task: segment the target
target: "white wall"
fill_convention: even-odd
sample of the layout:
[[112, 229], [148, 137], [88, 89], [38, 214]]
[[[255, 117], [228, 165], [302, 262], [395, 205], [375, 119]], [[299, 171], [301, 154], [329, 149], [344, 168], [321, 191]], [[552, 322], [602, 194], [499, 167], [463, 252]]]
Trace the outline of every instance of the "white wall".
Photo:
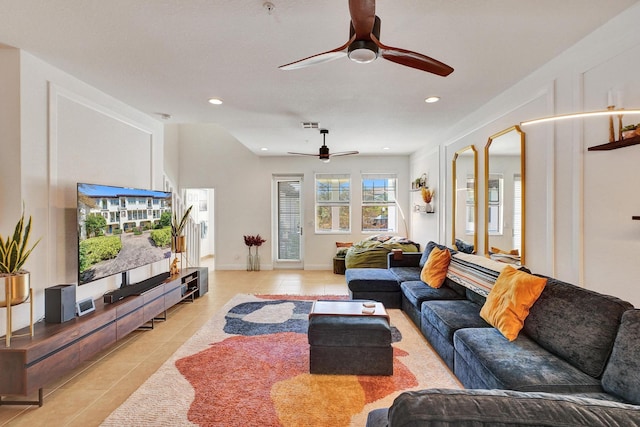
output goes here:
[[[636, 194], [640, 179], [637, 165], [640, 158], [640, 145], [607, 152], [588, 152], [587, 147], [608, 142], [608, 121], [604, 117], [523, 127], [526, 137], [526, 265], [534, 271], [548, 275], [598, 291], [614, 295], [640, 306], [640, 288], [636, 283], [640, 273], [640, 263], [634, 262], [640, 246], [640, 222], [631, 221], [631, 216], [640, 214], [640, 200]], [[636, 71], [640, 63], [640, 34], [637, 30], [637, 23], [640, 19], [640, 4], [629, 9], [535, 72], [489, 102], [442, 136], [444, 153], [439, 172], [446, 185], [451, 186], [450, 162], [456, 150], [473, 143], [479, 151], [479, 206], [484, 204], [484, 147], [489, 136], [525, 120], [555, 114], [602, 109], [607, 107], [607, 92], [611, 90], [624, 92], [624, 108], [640, 108], [640, 90]], [[415, 175], [424, 169], [423, 156], [435, 148], [426, 146], [411, 157], [411, 173]], [[451, 202], [449, 197], [446, 202], [446, 215], [438, 217], [446, 237], [440, 242], [449, 243], [451, 238], [447, 220], [450, 216]], [[484, 247], [484, 211], [480, 209], [479, 249]], [[624, 125], [640, 122], [640, 116], [624, 117]], [[527, 52], [512, 52], [514, 59]]]
[[430, 241], [440, 242], [442, 234], [438, 224], [445, 222], [442, 219], [444, 215], [445, 199], [444, 193], [446, 186], [443, 185], [440, 178], [440, 168], [441, 146], [429, 149], [424, 149], [417, 153], [411, 156], [411, 173], [409, 178], [414, 180], [426, 172], [428, 187], [435, 192], [431, 204], [434, 209], [434, 213], [420, 213], [415, 211], [414, 206], [424, 204], [420, 191], [415, 191], [410, 194], [410, 212], [406, 214], [410, 218], [412, 234], [411, 235], [413, 240], [421, 244], [421, 248]]
[[[19, 131], [2, 140], [3, 155], [10, 152], [12, 159], [8, 175], [3, 168], [2, 179], [12, 183], [13, 191], [0, 193], [0, 204], [3, 233], [8, 225], [12, 231], [17, 221], [22, 201], [26, 204], [27, 215], [33, 215], [32, 239], [43, 238], [24, 267], [31, 273], [31, 287], [35, 290], [34, 308], [36, 321], [44, 316], [44, 289], [59, 284], [77, 282], [76, 182], [84, 182], [162, 189], [163, 124], [135, 110], [23, 51], [0, 49], [0, 59], [9, 69], [3, 68], [0, 88], [9, 82], [19, 88], [20, 97], [6, 104], [12, 106], [6, 111], [18, 117]], [[77, 299], [98, 298], [105, 292], [119, 286], [119, 277], [113, 276], [77, 288]], [[13, 308], [15, 329], [27, 326], [29, 321], [29, 304], [23, 304]], [[167, 266], [156, 265], [136, 270], [132, 273], [132, 280], [138, 280], [167, 269]], [[0, 331], [5, 331], [5, 314], [0, 316]], [[6, 105], [3, 99], [3, 121]]]
[[[272, 246], [271, 184], [273, 175], [299, 174], [304, 176], [303, 196], [305, 225], [304, 234], [304, 269], [331, 269], [336, 241], [357, 241], [362, 239], [357, 211], [358, 204], [353, 204], [352, 221], [352, 234], [315, 235], [314, 230], [314, 172], [351, 173], [354, 200], [360, 200], [359, 176], [361, 172], [387, 172], [398, 173], [398, 181], [405, 186], [409, 185], [408, 156], [388, 157], [372, 157], [358, 156], [337, 158], [326, 164], [310, 157], [257, 157], [225, 131], [216, 125], [179, 125], [179, 142], [181, 149], [180, 181], [184, 188], [215, 188], [215, 225], [216, 269], [244, 269], [247, 251], [242, 236], [259, 234], [268, 241], [260, 248], [262, 269], [272, 269]], [[408, 193], [400, 193], [399, 202], [406, 216], [409, 211]], [[398, 225], [403, 235], [403, 224]]]
[[19, 72], [20, 68], [20, 58], [18, 50], [6, 48], [0, 48], [0, 130], [1, 163], [0, 172], [0, 201], [3, 201], [0, 219], [0, 235], [5, 239], [8, 233], [12, 233], [22, 208], [20, 201], [21, 186], [17, 184], [15, 177], [21, 175], [20, 162], [8, 160], [20, 158], [20, 78]]

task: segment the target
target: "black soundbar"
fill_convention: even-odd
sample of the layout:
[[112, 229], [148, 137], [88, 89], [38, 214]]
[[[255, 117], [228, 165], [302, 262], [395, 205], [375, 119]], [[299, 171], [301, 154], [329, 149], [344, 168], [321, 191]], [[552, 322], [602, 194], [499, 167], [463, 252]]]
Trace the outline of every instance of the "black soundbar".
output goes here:
[[132, 295], [139, 295], [163, 283], [170, 275], [169, 271], [160, 274], [144, 280], [140, 282], [133, 284], [105, 293], [103, 297], [103, 302], [109, 304], [114, 303]]

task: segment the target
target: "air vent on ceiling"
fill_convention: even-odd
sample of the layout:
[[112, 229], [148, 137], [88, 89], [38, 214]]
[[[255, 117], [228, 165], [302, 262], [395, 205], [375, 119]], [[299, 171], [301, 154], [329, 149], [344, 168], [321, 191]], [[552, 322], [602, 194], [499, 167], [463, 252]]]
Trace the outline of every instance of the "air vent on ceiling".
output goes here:
[[318, 129], [319, 127], [319, 123], [317, 122], [301, 122], [303, 128], [306, 129]]

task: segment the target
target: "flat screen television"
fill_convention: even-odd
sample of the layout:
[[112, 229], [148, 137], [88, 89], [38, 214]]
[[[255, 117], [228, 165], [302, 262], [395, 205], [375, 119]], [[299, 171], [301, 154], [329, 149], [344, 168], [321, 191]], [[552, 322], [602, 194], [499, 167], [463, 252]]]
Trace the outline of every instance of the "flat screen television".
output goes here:
[[78, 257], [78, 286], [116, 274], [123, 274], [123, 286], [128, 284], [128, 272], [136, 268], [170, 258], [171, 254], [171, 192], [159, 191], [85, 183], [77, 183]]

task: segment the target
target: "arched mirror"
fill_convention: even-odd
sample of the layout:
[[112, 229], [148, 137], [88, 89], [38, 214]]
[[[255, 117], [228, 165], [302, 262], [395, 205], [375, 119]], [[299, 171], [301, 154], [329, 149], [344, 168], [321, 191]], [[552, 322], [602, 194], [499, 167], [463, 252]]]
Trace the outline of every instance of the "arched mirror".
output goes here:
[[452, 245], [462, 252], [471, 253], [477, 253], [477, 153], [474, 146], [469, 146], [456, 152], [453, 158], [452, 165], [453, 192], [452, 197], [453, 228], [452, 241]]
[[485, 254], [490, 257], [501, 261], [520, 265], [524, 264], [525, 232], [525, 135], [518, 126], [514, 126], [490, 137], [485, 147]]

